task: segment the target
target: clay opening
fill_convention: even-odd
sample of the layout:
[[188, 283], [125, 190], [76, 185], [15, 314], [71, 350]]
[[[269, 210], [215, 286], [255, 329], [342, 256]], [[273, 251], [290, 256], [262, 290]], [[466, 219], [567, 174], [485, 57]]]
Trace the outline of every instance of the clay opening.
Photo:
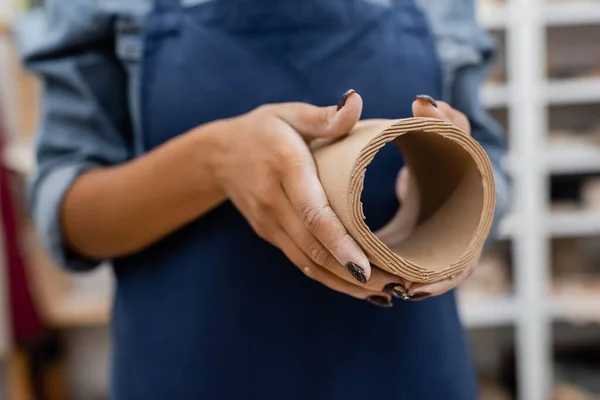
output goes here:
[[[482, 177], [474, 161], [467, 151], [454, 141], [432, 133], [422, 132], [409, 132], [395, 139], [395, 144], [399, 147], [411, 174], [410, 187], [408, 191], [408, 198], [404, 200], [399, 213], [383, 230], [388, 232], [380, 238], [393, 252], [426, 269], [436, 272], [440, 272], [459, 259], [466, 250], [478, 227], [482, 213], [484, 188]], [[402, 229], [393, 228], [393, 222], [415, 226], [409, 233]], [[419, 212], [414, 210], [417, 203]]]

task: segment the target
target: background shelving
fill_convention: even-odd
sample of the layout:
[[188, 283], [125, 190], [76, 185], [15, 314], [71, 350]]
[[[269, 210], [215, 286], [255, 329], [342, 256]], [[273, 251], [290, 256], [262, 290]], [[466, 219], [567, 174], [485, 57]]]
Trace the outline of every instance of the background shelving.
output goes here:
[[592, 1], [588, 1], [582, 0], [578, 1], [570, 0], [564, 0], [562, 1], [545, 4], [541, 7], [546, 26], [552, 27], [559, 26], [571, 26], [596, 24], [600, 24], [600, 3]]
[[544, 160], [544, 165], [548, 173], [557, 174], [568, 174], [592, 172], [600, 171], [600, 147], [594, 147], [582, 145], [563, 146], [549, 146], [545, 149]]
[[548, 81], [545, 86], [545, 93], [542, 93], [542, 98], [549, 104], [582, 104], [600, 102], [600, 77], [593, 77], [590, 78], [556, 79]]
[[[541, 3], [537, 8], [541, 10], [543, 20], [548, 27], [587, 25], [596, 24], [600, 23], [600, 4], [592, 0], [588, 1], [584, 0], [563, 0], [561, 1], [551, 1], [547, 3]], [[505, 29], [509, 23], [509, 5], [503, 2], [481, 2], [478, 11], [479, 22], [488, 30], [494, 30]]]
[[513, 296], [509, 295], [477, 301], [468, 301], [461, 303], [460, 312], [463, 323], [470, 328], [475, 328], [494, 327], [514, 324], [516, 319], [518, 306]]
[[572, 212], [568, 212], [552, 213], [546, 218], [545, 225], [549, 236], [554, 237], [576, 237], [600, 235], [600, 212], [592, 211], [574, 211]]
[[509, 100], [509, 94], [507, 85], [502, 83], [486, 83], [483, 87], [480, 94], [482, 103], [488, 108], [498, 108], [507, 107]]
[[478, 16], [480, 24], [484, 27], [489, 30], [498, 30], [505, 29], [507, 24], [508, 16], [508, 9], [507, 5], [503, 2], [499, 3], [491, 3], [480, 2], [478, 9]]
[[[513, 267], [514, 295], [473, 304], [462, 304], [462, 316], [467, 325], [475, 328], [514, 324], [516, 367], [518, 398], [526, 400], [549, 399], [553, 381], [553, 321], [586, 322], [600, 322], [600, 293], [582, 293], [578, 296], [551, 293], [557, 278], [552, 276], [550, 252], [556, 244], [552, 238], [584, 238], [596, 235], [600, 242], [600, 211], [576, 205], [572, 210], [555, 211], [548, 193], [554, 176], [600, 173], [600, 142], [582, 139], [590, 121], [600, 125], [600, 51], [595, 40], [600, 34], [600, 1], [579, 1], [507, 0], [507, 2], [480, 2], [479, 15], [481, 23], [496, 34], [500, 29], [506, 36], [507, 82], [489, 82], [481, 91], [482, 100], [489, 109], [507, 108], [510, 153], [506, 161], [507, 168], [513, 177], [513, 209], [500, 225], [500, 237], [511, 242]], [[555, 141], [548, 135], [558, 129], [573, 134], [570, 141]], [[563, 73], [578, 62], [589, 71], [576, 71], [570, 76]]]

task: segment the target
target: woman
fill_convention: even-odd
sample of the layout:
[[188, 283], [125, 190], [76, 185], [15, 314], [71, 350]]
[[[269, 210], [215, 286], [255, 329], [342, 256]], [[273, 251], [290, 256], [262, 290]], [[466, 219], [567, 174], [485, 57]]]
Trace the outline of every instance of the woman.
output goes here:
[[[87, 270], [110, 258], [118, 281], [113, 312], [114, 357], [111, 396], [116, 399], [227, 399], [231, 398], [334, 399], [393, 397], [411, 399], [476, 399], [476, 385], [451, 288], [460, 281], [406, 288], [400, 280], [372, 266], [329, 207], [307, 146], [313, 139], [338, 137], [348, 132], [360, 118], [427, 116], [449, 120], [481, 142], [492, 159], [501, 188], [505, 179], [498, 166], [503, 151], [501, 134], [477, 102], [477, 89], [492, 50], [474, 21], [473, 7], [462, 2], [425, 1], [427, 16], [410, 0], [379, 2], [360, 0], [305, 0], [301, 2], [274, 0], [171, 0], [104, 2], [50, 0], [44, 10], [31, 14], [21, 27], [21, 46], [27, 65], [45, 79], [44, 109], [37, 153], [39, 167], [31, 189], [32, 212], [56, 262], [73, 270]], [[396, 149], [385, 147], [371, 164], [363, 202], [371, 229], [383, 228], [399, 207], [395, 186], [404, 161]], [[393, 297], [416, 300], [449, 291], [421, 302], [397, 300], [390, 310]], [[434, 100], [447, 98], [454, 107]]]

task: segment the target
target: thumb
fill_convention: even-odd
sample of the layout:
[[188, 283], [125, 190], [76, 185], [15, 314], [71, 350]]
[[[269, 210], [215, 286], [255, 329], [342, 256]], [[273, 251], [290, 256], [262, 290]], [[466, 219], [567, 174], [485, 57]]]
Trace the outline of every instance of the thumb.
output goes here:
[[440, 119], [445, 120], [445, 116], [443, 112], [440, 108], [440, 102], [427, 95], [418, 95], [412, 106], [413, 115], [416, 117], [426, 117]]
[[461, 112], [455, 109], [447, 103], [442, 101], [437, 101], [429, 96], [425, 95], [418, 95], [412, 106], [414, 117], [427, 117], [441, 119], [454, 125], [464, 132], [470, 134], [471, 130], [468, 118]]
[[320, 107], [315, 106], [305, 103], [286, 103], [277, 105], [273, 108], [275, 115], [288, 124], [306, 139], [311, 140], [319, 138], [336, 138], [348, 134], [360, 119], [363, 104], [361, 96], [352, 89], [343, 94], [338, 106]]

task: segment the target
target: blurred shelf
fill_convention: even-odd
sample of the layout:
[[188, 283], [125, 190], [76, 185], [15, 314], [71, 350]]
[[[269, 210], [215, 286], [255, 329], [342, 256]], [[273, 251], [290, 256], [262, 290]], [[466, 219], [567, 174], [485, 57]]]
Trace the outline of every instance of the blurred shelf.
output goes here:
[[17, 142], [13, 143], [9, 143], [3, 153], [3, 160], [6, 166], [11, 170], [20, 174], [27, 175], [33, 171], [35, 166], [35, 160], [33, 147], [30, 143], [22, 142]]
[[46, 304], [44, 316], [48, 325], [54, 328], [69, 328], [104, 325], [109, 324], [110, 314], [110, 297], [105, 298], [95, 295], [88, 295], [81, 293], [68, 293], [60, 298], [53, 300], [51, 304]]
[[600, 102], [600, 77], [595, 77], [591, 78], [579, 78], [555, 80], [548, 80], [546, 87], [546, 99], [550, 105], [562, 105]]
[[485, 29], [492, 30], [498, 30], [506, 28], [508, 17], [508, 9], [506, 5], [502, 4], [497, 4], [495, 5], [484, 5], [478, 7], [478, 19], [480, 23]]
[[9, 21], [5, 20], [0, 18], [0, 36], [9, 35], [11, 31], [11, 25]]
[[600, 211], [578, 211], [576, 212], [561, 212], [551, 213], [546, 219], [546, 228], [548, 233], [553, 237], [570, 237], [589, 236], [600, 235]]
[[[565, 0], [559, 2], [549, 3], [545, 4], [542, 9], [542, 18], [546, 25], [550, 27], [570, 26], [600, 24], [600, 2], [596, 1], [584, 1]], [[489, 30], [499, 30], [507, 28], [509, 17], [509, 8], [504, 4], [487, 4], [478, 7], [478, 20], [483, 27]]]
[[[557, 212], [551, 213], [545, 218], [544, 230], [551, 237], [580, 237], [600, 235], [600, 211], [577, 211], [575, 212]], [[516, 223], [519, 220], [515, 214], [509, 214], [500, 222], [499, 229], [499, 239], [509, 239], [515, 236], [517, 229]]]
[[547, 312], [553, 319], [584, 323], [587, 322], [600, 322], [600, 296], [583, 296], [576, 298], [564, 296], [557, 296], [549, 299], [547, 306]]
[[21, 228], [24, 260], [26, 264], [33, 296], [44, 322], [51, 328], [61, 329], [104, 325], [109, 322], [114, 282], [111, 268], [107, 263], [83, 274], [71, 274], [56, 265], [51, 259], [45, 250], [32, 222], [25, 216], [25, 209], [21, 210], [24, 221]]
[[462, 321], [465, 326], [469, 328], [476, 328], [502, 326], [511, 324], [516, 320], [517, 310], [516, 302], [513, 296], [505, 295], [494, 298], [473, 299], [463, 298], [462, 300], [459, 293], [459, 310]]
[[543, 17], [547, 26], [562, 26], [583, 25], [600, 24], [600, 2], [594, 1], [586, 1], [564, 0], [564, 1], [546, 4], [543, 8]]
[[486, 83], [483, 87], [480, 93], [481, 99], [485, 107], [490, 108], [496, 108], [507, 107], [509, 100], [509, 93], [508, 86], [503, 83]]
[[580, 145], [566, 145], [558, 144], [549, 146], [544, 152], [545, 162], [548, 172], [555, 174], [568, 174], [583, 173], [600, 172], [600, 147]]
[[514, 224], [516, 217], [512, 214], [507, 214], [500, 222], [498, 226], [498, 235], [499, 239], [508, 239], [512, 237], [514, 233]]

